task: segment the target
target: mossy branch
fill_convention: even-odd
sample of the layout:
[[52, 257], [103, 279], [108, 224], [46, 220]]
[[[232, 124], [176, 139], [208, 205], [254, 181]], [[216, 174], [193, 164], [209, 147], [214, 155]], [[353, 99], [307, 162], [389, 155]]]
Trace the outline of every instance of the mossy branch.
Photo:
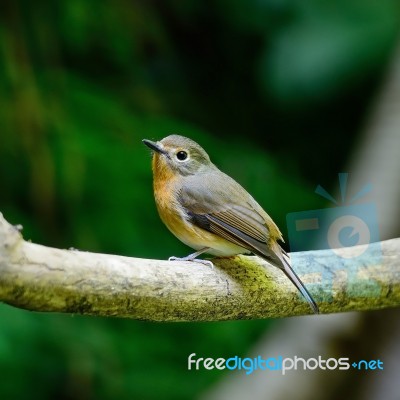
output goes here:
[[[214, 260], [215, 269], [199, 263], [152, 260], [51, 248], [24, 241], [19, 229], [9, 224], [0, 213], [0, 301], [26, 310], [120, 317], [156, 321], [208, 321], [283, 317], [312, 313], [308, 305], [281, 271], [257, 257], [245, 256]], [[321, 313], [330, 313], [354, 310], [366, 310], [400, 306], [400, 239], [394, 239], [370, 245], [369, 253], [377, 262], [369, 266], [361, 265], [351, 273], [338, 264], [338, 257], [328, 250], [295, 253], [296, 259], [295, 268], [319, 304]], [[341, 251], [348, 256], [357, 251], [355, 246]]]

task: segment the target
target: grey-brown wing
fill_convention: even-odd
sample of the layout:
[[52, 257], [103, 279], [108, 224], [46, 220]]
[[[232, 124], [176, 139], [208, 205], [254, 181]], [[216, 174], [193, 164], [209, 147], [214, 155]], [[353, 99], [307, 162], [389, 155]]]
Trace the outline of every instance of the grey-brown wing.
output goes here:
[[218, 174], [209, 174], [199, 179], [187, 179], [181, 189], [179, 195], [179, 201], [184, 208], [191, 222], [202, 228], [218, 235], [256, 254], [269, 258], [280, 264], [279, 259], [269, 246], [271, 241], [281, 240], [281, 235], [278, 228], [272, 220], [251, 196], [236, 182], [228, 176], [218, 170]]

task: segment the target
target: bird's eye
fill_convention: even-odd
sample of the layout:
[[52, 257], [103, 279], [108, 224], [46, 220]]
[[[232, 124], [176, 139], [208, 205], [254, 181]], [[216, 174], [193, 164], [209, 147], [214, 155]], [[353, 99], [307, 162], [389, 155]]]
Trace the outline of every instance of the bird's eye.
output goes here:
[[187, 159], [188, 157], [188, 156], [187, 152], [181, 150], [177, 152], [176, 157], [179, 161], [183, 161]]

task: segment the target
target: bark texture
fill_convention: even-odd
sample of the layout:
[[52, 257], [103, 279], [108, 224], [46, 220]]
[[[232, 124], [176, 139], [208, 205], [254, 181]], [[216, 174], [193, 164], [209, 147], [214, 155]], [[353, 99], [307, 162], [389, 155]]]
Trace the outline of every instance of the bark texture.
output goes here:
[[[209, 321], [284, 317], [311, 313], [309, 306], [300, 296], [292, 284], [281, 271], [256, 256], [238, 256], [227, 259], [214, 259], [214, 269], [200, 263], [153, 260], [51, 248], [24, 241], [18, 227], [11, 226], [0, 213], [0, 301], [19, 308], [35, 311], [73, 313], [103, 316], [111, 316], [156, 321]], [[333, 313], [352, 310], [368, 310], [400, 306], [400, 238], [369, 245], [367, 262], [351, 256], [360, 253], [358, 246], [335, 251], [327, 250], [312, 251], [292, 254], [294, 267], [318, 303], [321, 313]]]

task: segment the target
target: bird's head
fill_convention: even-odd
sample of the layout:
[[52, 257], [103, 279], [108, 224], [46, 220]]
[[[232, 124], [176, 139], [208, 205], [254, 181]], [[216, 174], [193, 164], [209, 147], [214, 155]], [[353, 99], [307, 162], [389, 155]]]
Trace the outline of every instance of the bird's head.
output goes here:
[[170, 135], [157, 142], [154, 142], [146, 139], [142, 140], [144, 144], [153, 150], [153, 169], [155, 173], [163, 171], [167, 173], [176, 175], [177, 174], [184, 176], [205, 172], [208, 168], [213, 166], [208, 155], [202, 147], [194, 141], [188, 138], [178, 135]]

